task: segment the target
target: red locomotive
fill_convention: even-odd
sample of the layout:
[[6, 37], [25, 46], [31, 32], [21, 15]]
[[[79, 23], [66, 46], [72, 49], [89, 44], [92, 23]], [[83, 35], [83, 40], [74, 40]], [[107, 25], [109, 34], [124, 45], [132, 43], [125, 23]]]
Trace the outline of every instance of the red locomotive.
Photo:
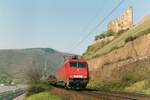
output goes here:
[[76, 58], [73, 58], [66, 60], [63, 65], [62, 65], [57, 69], [55, 73], [55, 78], [56, 76], [57, 82], [55, 83], [60, 84], [60, 83], [63, 84], [65, 87], [70, 88], [82, 89], [85, 88], [89, 80], [88, 64], [87, 64], [86, 60], [84, 60]]

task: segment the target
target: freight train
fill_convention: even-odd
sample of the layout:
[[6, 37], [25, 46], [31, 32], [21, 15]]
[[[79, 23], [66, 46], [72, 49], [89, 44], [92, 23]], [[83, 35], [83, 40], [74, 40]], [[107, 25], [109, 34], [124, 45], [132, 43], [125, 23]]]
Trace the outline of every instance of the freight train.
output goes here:
[[82, 89], [86, 88], [87, 84], [89, 80], [89, 76], [88, 65], [86, 60], [79, 59], [78, 57], [73, 57], [68, 59], [59, 67], [58, 68], [55, 72], [56, 82], [56, 84], [60, 84], [68, 88], [78, 89]]

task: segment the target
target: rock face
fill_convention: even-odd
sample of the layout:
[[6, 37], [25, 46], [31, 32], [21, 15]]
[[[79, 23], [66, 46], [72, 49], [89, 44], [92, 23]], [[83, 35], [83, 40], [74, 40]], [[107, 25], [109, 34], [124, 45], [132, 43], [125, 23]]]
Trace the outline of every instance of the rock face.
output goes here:
[[90, 69], [94, 69], [109, 63], [117, 62], [120, 61], [131, 58], [136, 59], [138, 57], [140, 57], [150, 55], [150, 34], [146, 35], [140, 37], [133, 41], [127, 43], [125, 46], [118, 49], [116, 49], [111, 52], [106, 54], [93, 59], [89, 60], [89, 65], [91, 66]]
[[[119, 71], [115, 73], [113, 72], [121, 69], [119, 68], [123, 69], [127, 68], [130, 64], [135, 62], [139, 60], [148, 59], [150, 59], [150, 34], [146, 34], [148, 35], [144, 35], [138, 38], [133, 41], [127, 43], [125, 46], [118, 49], [116, 49], [112, 51], [111, 52], [96, 58], [92, 59], [88, 61], [90, 71], [96, 71], [98, 75], [99, 79], [103, 80], [112, 79], [117, 79], [115, 78], [120, 76], [117, 73], [121, 72]], [[141, 63], [138, 66], [139, 68], [143, 68]], [[145, 67], [146, 67], [150, 66], [150, 64], [145, 65]], [[135, 65], [133, 69], [136, 69], [136, 66], [138, 65]], [[92, 76], [95, 77], [95, 76], [96, 75]]]
[[129, 7], [128, 8], [121, 17], [116, 19], [109, 22], [108, 26], [108, 30], [109, 30], [116, 33], [122, 30], [130, 29], [133, 25], [133, 7], [131, 6]]

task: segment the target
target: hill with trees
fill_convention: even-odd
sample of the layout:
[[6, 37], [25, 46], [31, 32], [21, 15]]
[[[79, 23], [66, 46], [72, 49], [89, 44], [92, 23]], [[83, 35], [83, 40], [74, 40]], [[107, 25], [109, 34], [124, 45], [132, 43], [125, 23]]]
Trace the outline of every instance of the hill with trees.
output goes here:
[[50, 48], [31, 48], [29, 49], [22, 49], [4, 50], [0, 50], [0, 83], [6, 83], [14, 81], [12, 82], [21, 82], [26, 80], [28, 75], [27, 76], [28, 72], [41, 71], [42, 73], [40, 74], [47, 75], [52, 74], [54, 71], [64, 60], [63, 56], [67, 54], [63, 53], [62, 53]]

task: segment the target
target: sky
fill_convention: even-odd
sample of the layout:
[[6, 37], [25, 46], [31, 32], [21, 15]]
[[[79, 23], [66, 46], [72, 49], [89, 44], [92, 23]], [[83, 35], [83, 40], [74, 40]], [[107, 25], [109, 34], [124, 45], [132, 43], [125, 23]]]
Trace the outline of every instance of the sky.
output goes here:
[[135, 25], [144, 15], [150, 14], [150, 0], [125, 0], [113, 13], [110, 17], [106, 19], [104, 23], [102, 24], [87, 37], [84, 40], [81, 45], [76, 45], [100, 22], [121, 0], [0, 0], [0, 49], [12, 49], [35, 48], [52, 48], [59, 51], [72, 53], [81, 54], [86, 50], [89, 45], [93, 43], [95, 36], [107, 30], [107, 23], [111, 20], [116, 18], [122, 15], [122, 14], [129, 5], [133, 6], [134, 10], [134, 21]]

